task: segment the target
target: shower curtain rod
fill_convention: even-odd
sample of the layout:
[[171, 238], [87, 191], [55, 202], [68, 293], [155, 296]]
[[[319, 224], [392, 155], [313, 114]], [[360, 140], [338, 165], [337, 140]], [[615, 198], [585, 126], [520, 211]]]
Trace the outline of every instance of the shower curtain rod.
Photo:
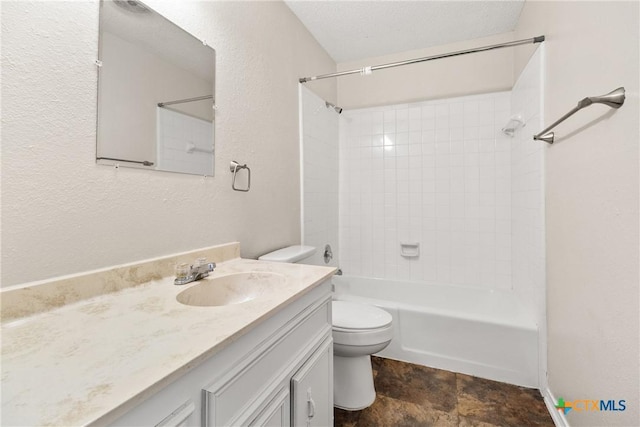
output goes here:
[[205, 95], [207, 96], [203, 96], [197, 97], [184, 99], [172, 101], [165, 102], [161, 102], [156, 105], [159, 107], [163, 107], [169, 105], [184, 103], [198, 101], [202, 100], [211, 99], [213, 98], [213, 95]]
[[398, 62], [366, 67], [352, 70], [327, 74], [316, 76], [299, 78], [299, 82], [303, 83], [311, 81], [354, 74], [368, 75], [375, 71], [383, 69], [407, 65], [445, 58], [467, 54], [486, 51], [503, 48], [535, 43], [539, 43], [545, 41], [545, 35], [536, 37], [481, 47], [453, 52], [414, 59]]

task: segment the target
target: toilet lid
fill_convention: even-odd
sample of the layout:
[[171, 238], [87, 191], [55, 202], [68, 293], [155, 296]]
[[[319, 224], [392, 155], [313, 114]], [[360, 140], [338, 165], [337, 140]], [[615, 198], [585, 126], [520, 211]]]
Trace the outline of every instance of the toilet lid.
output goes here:
[[387, 312], [375, 306], [345, 301], [332, 301], [332, 324], [334, 328], [349, 329], [356, 329], [360, 330], [381, 328], [390, 325], [392, 321], [392, 316]]

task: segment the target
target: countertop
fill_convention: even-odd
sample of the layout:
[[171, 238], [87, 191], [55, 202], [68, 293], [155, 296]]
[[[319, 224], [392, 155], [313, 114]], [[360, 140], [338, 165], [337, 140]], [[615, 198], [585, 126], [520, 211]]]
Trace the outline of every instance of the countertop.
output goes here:
[[115, 292], [97, 296], [40, 313], [2, 323], [2, 421], [4, 425], [83, 425], [108, 423], [138, 404], [151, 393], [158, 391], [224, 348], [265, 319], [330, 277], [335, 269], [317, 266], [273, 263], [237, 258], [220, 263], [206, 280], [233, 273], [257, 271], [283, 274], [285, 278], [276, 291], [241, 304], [215, 307], [194, 307], [181, 304], [176, 299], [177, 294], [200, 282], [183, 286], [174, 286], [172, 277], [155, 280]]

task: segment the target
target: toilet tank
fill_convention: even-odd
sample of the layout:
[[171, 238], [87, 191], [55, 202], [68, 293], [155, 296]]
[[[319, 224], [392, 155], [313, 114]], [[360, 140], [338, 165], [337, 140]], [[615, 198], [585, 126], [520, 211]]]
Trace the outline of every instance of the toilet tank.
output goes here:
[[297, 245], [287, 247], [262, 255], [257, 259], [264, 261], [278, 262], [295, 263], [303, 262], [305, 260], [309, 258], [316, 252], [316, 248], [311, 246]]

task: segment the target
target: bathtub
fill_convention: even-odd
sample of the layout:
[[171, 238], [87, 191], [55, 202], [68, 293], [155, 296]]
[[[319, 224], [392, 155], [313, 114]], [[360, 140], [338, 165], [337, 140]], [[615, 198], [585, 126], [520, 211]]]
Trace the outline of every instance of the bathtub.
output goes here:
[[513, 292], [484, 290], [473, 288], [344, 276], [334, 276], [335, 299], [373, 304], [387, 311], [393, 316], [394, 328], [394, 338], [388, 347], [377, 355], [380, 356], [527, 387], [538, 387], [538, 330], [535, 321]]

